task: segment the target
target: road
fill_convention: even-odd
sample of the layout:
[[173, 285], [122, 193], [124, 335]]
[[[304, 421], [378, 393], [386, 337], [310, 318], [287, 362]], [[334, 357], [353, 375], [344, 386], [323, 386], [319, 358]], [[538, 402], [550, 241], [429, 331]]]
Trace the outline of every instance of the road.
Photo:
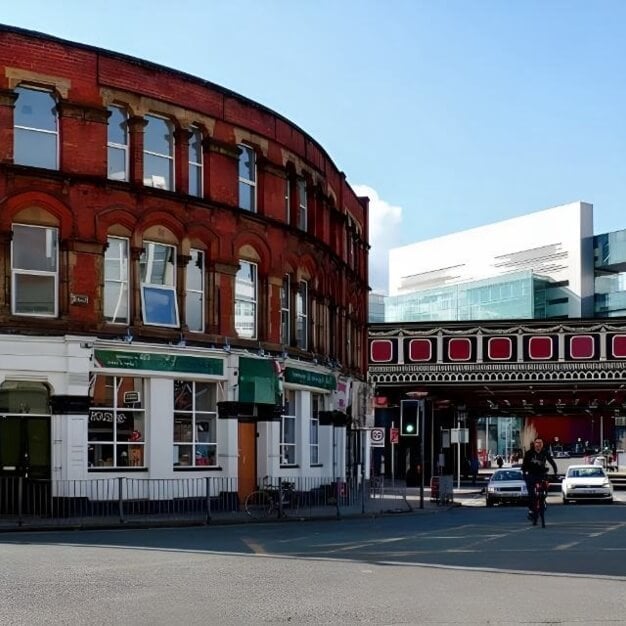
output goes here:
[[626, 624], [626, 602], [623, 591], [626, 580], [626, 509], [619, 505], [590, 506], [549, 506], [548, 528], [532, 527], [523, 517], [523, 509], [512, 507], [481, 508], [463, 507], [378, 518], [171, 529], [34, 533], [8, 533], [0, 536], [0, 624], [14, 626], [99, 624], [345, 624], [364, 623], [387, 624]]

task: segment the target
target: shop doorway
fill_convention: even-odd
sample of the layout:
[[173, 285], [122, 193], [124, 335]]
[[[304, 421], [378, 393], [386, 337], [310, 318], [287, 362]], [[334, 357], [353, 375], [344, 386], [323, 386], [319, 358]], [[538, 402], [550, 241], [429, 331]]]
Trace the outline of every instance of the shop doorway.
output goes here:
[[50, 459], [50, 418], [46, 416], [0, 415], [0, 514], [10, 514], [27, 513], [35, 507], [47, 508], [51, 492], [49, 483], [51, 466]]
[[249, 494], [257, 488], [257, 482], [256, 467], [257, 463], [256, 454], [256, 423], [252, 422], [238, 422], [238, 496], [241, 504]]
[[34, 507], [46, 507], [51, 493], [49, 480], [51, 476], [51, 431], [49, 409], [49, 388], [43, 383], [20, 381], [5, 381], [0, 387], [0, 513], [7, 514], [26, 513]]

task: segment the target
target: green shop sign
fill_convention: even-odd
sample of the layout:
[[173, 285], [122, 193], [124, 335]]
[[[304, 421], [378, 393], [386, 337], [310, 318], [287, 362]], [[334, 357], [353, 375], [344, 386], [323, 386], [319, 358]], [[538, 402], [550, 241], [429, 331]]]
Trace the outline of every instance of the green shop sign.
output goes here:
[[95, 350], [95, 361], [98, 368], [114, 368], [138, 370], [163, 371], [183, 373], [223, 376], [223, 360], [214, 358], [135, 352], [128, 352], [104, 350]]
[[295, 368], [287, 367], [285, 370], [284, 378], [285, 382], [326, 389], [331, 391], [336, 389], [336, 378], [332, 375], [324, 374]]

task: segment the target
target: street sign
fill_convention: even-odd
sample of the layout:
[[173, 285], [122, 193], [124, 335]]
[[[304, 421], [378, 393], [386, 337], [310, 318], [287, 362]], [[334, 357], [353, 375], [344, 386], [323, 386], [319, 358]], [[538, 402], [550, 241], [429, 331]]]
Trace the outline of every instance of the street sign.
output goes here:
[[370, 442], [372, 447], [385, 447], [385, 428], [372, 428], [370, 431]]
[[465, 443], [463, 444], [469, 443], [469, 429], [465, 428], [454, 428], [450, 430], [451, 436], [451, 443], [458, 444]]
[[390, 443], [393, 444], [398, 444], [399, 442], [399, 429], [397, 428], [391, 428], [390, 431]]

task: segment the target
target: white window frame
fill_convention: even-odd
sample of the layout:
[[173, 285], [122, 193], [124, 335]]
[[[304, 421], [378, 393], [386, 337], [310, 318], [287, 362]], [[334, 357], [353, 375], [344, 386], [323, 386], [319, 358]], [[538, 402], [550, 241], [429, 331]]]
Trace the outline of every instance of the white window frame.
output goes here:
[[[149, 125], [150, 119], [152, 119], [164, 122], [169, 128], [171, 136], [171, 140], [169, 146], [170, 150], [169, 154], [165, 154], [152, 151], [146, 149], [144, 144], [143, 156], [144, 174], [144, 185], [150, 187], [172, 191], [175, 187], [175, 182], [174, 178], [175, 172], [175, 140], [172, 123], [168, 118], [162, 116], [151, 114], [147, 114], [144, 119], [147, 120], [146, 129]], [[156, 184], [154, 173], [149, 180], [146, 177], [146, 155], [152, 156], [169, 161], [169, 174], [170, 182], [169, 186], [166, 184], [160, 185]], [[145, 130], [144, 135], [145, 138]]]
[[[187, 325], [189, 328], [190, 332], [204, 332], [205, 324], [205, 294], [204, 290], [205, 282], [205, 276], [206, 256], [203, 250], [193, 248], [190, 250], [191, 254], [191, 258], [185, 270], [186, 272], [186, 279], [185, 283], [186, 289], [186, 304], [185, 309]], [[190, 294], [200, 294], [200, 329], [195, 329], [189, 327], [189, 298]], [[201, 285], [200, 289], [190, 288], [188, 279], [189, 273], [189, 265], [194, 263], [194, 253], [201, 256], [202, 261], [200, 285]]]
[[[113, 447], [112, 465], [90, 465], [88, 469], [104, 468], [108, 470], [119, 469], [125, 469], [129, 467], [146, 468], [146, 434], [148, 414], [145, 407], [145, 379], [135, 375], [121, 375], [97, 374], [92, 377], [90, 384], [92, 388], [90, 396], [93, 400], [93, 388], [98, 377], [113, 380], [113, 401], [111, 406], [90, 406], [87, 431], [88, 439], [88, 445], [104, 445]], [[124, 440], [118, 440], [118, 425], [121, 420], [119, 413], [138, 415], [143, 417], [143, 433], [136, 431], [139, 435], [138, 439]], [[120, 387], [124, 379], [132, 379], [140, 382], [139, 399], [137, 403], [141, 405], [140, 408], [119, 406], [118, 397]], [[108, 440], [89, 440], [89, 422], [94, 414], [98, 414], [103, 421], [112, 422], [112, 438]], [[142, 464], [132, 464], [131, 455], [128, 455], [128, 465], [118, 464], [118, 449], [120, 447], [140, 448]], [[135, 382], [133, 388], [137, 387]]]
[[315, 466], [320, 464], [319, 455], [319, 412], [324, 408], [324, 398], [322, 394], [311, 393], [311, 406], [310, 429], [309, 441], [310, 453], [310, 465]]
[[[116, 291], [119, 295], [116, 302], [112, 319], [107, 319], [106, 314], [106, 299], [103, 314], [107, 323], [114, 324], [128, 324], [130, 315], [129, 273], [129, 242], [128, 238], [109, 236], [108, 241], [114, 240], [122, 242], [121, 251], [123, 256], [119, 258], [108, 259], [110, 261], [119, 261], [119, 271], [120, 279], [107, 277], [107, 254], [112, 246], [108, 246], [105, 252], [104, 279], [105, 284], [104, 295], [105, 299], [107, 291], [106, 288], [107, 283], [119, 285]], [[125, 318], [118, 318], [117, 312], [123, 302], [124, 293], [127, 314]]]
[[298, 182], [297, 186], [298, 192], [298, 220], [297, 225], [300, 230], [307, 231], [308, 229], [308, 194], [306, 182], [305, 178], [298, 178]]
[[281, 289], [281, 344], [290, 346], [291, 336], [291, 282], [289, 274], [284, 274]]
[[296, 346], [303, 350], [308, 350], [308, 310], [309, 306], [308, 289], [308, 281], [304, 280], [300, 280], [298, 284], [298, 290], [296, 296]]
[[[249, 153], [252, 166], [252, 171], [253, 179], [248, 178], [238, 175], [239, 185], [243, 184], [249, 186], [252, 190], [252, 206], [248, 209], [243, 209], [255, 213], [257, 212], [257, 160], [254, 148], [246, 144], [239, 144], [238, 148], [242, 151], [239, 156], [238, 169], [241, 164], [243, 159], [245, 158], [245, 154]], [[243, 208], [241, 204], [241, 194], [239, 194], [239, 206]]]
[[[122, 144], [112, 141], [109, 136], [108, 129], [111, 127], [109, 122], [107, 126], [107, 177], [111, 180], [121, 181], [125, 182], [129, 181], [129, 142], [128, 119], [128, 112], [125, 107], [118, 105], [110, 105], [107, 110], [111, 111], [114, 109], [118, 110], [124, 118], [125, 126], [126, 143]], [[116, 178], [111, 176], [109, 170], [109, 164], [110, 162], [108, 156], [110, 150], [122, 151], [124, 158], [124, 178]]]
[[[146, 266], [145, 277], [151, 277], [151, 269], [154, 259], [150, 252], [160, 246], [172, 249], [172, 261], [171, 284], [167, 284], [147, 282], [142, 275], [141, 281], [141, 293], [142, 319], [144, 324], [154, 326], [178, 328], [180, 326], [177, 296], [176, 291], [176, 247], [170, 244], [149, 241], [144, 243], [144, 251], [140, 258], [140, 277], [142, 274], [141, 269], [142, 265]], [[147, 317], [146, 300], [146, 291], [160, 291], [170, 293], [173, 305], [174, 323], [165, 323], [152, 321]]]
[[[36, 317], [48, 317], [52, 318], [58, 316], [58, 304], [59, 296], [58, 292], [59, 280], [59, 244], [58, 229], [53, 227], [42, 226], [18, 223], [13, 223], [12, 230], [16, 227], [34, 229], [42, 229], [46, 231], [46, 247], [50, 246], [54, 246], [55, 252], [54, 261], [55, 271], [37, 270], [29, 270], [15, 267], [15, 235], [13, 234], [11, 245], [11, 311], [13, 315]], [[53, 277], [53, 286], [54, 300], [52, 313], [43, 313], [21, 312], [17, 311], [16, 299], [17, 291], [16, 276], [30, 276]], [[54, 241], [47, 241], [54, 236]]]
[[[33, 127], [30, 127], [14, 123], [14, 131], [15, 129], [55, 136], [55, 151], [54, 158], [55, 160], [54, 167], [45, 169], [59, 170], [59, 154], [60, 150], [59, 141], [59, 118], [58, 113], [56, 110], [54, 114], [55, 124], [55, 131]], [[54, 101], [59, 104], [52, 90], [21, 84], [16, 88], [16, 92], [23, 91], [41, 92], [49, 94]], [[33, 166], [32, 164], [19, 162], [15, 161], [16, 164], [28, 166]], [[14, 132], [14, 156], [16, 142]], [[19, 93], [15, 105], [18, 106], [19, 98]], [[38, 168], [43, 166], [34, 166]]]
[[[218, 431], [219, 421], [217, 417], [217, 405], [219, 388], [216, 383], [189, 381], [183, 380], [175, 380], [172, 388], [175, 395], [177, 391], [177, 382], [179, 386], [178, 392], [182, 391], [181, 386], [187, 386], [190, 390], [192, 402], [191, 410], [176, 409], [176, 400], [174, 397], [173, 451], [173, 467], [193, 467], [199, 469], [214, 469], [218, 464]], [[214, 389], [215, 406], [209, 411], [196, 409], [197, 384], [204, 385], [211, 385]], [[183, 441], [176, 438], [176, 414], [191, 416], [191, 441]], [[214, 425], [214, 433], [215, 439], [211, 441], [198, 441], [197, 421], [212, 421]], [[176, 450], [181, 447], [190, 447], [192, 451], [191, 463], [182, 465], [176, 465], [176, 460], [180, 458]], [[198, 463], [198, 448], [205, 446], [213, 451], [213, 463]], [[212, 455], [209, 451], [207, 459]]]
[[[284, 392], [284, 404], [283, 411], [281, 415], [280, 440], [280, 466], [297, 466], [297, 412], [296, 405], [297, 395], [296, 391], [291, 389]], [[291, 423], [292, 426], [293, 440], [287, 440], [287, 423]], [[290, 461], [289, 456], [292, 457]]]
[[[203, 197], [203, 153], [201, 148], [200, 150], [200, 161], [195, 161], [192, 149], [193, 141], [195, 137], [199, 137], [200, 146], [202, 143], [203, 136], [202, 129], [198, 126], [194, 125], [189, 128], [191, 134], [188, 149], [189, 170], [188, 177], [188, 194], [197, 197]], [[192, 193], [191, 190], [192, 172], [194, 172], [198, 180], [198, 188], [197, 193]]]
[[[237, 273], [235, 280], [235, 329], [238, 336], [250, 339], [256, 339], [258, 328], [258, 268], [257, 264], [246, 260], [240, 260], [240, 269]], [[254, 311], [253, 320], [253, 328], [251, 334], [242, 334], [241, 330], [246, 330], [241, 326], [242, 318], [242, 313], [238, 311], [238, 304], [243, 304], [252, 305]], [[239, 290], [239, 285], [245, 282], [238, 277], [243, 268], [244, 264], [253, 269], [252, 289], [253, 295], [251, 298]]]

